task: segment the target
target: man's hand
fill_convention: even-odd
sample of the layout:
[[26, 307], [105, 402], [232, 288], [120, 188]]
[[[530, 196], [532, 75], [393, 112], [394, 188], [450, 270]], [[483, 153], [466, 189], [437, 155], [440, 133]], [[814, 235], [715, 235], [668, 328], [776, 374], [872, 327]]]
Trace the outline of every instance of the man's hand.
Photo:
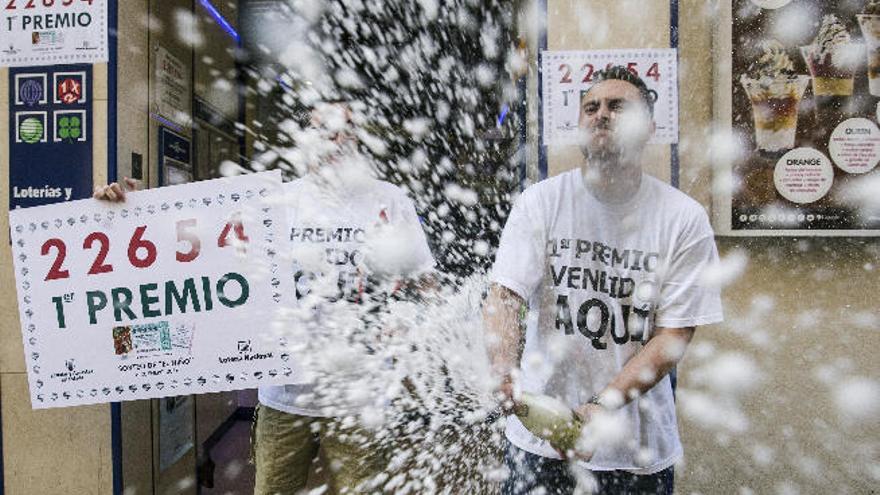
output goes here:
[[605, 411], [603, 407], [597, 404], [592, 403], [588, 403], [577, 408], [575, 412], [581, 420], [585, 426], [598, 414]]
[[123, 202], [125, 199], [125, 194], [126, 190], [131, 191], [136, 191], [141, 189], [141, 182], [135, 179], [125, 177], [122, 184], [116, 182], [102, 186], [96, 186], [93, 194], [93, 198], [106, 201], [115, 202]]
[[[586, 429], [589, 423], [596, 415], [605, 413], [605, 409], [598, 404], [588, 403], [577, 408], [573, 411], [581, 422], [581, 436]], [[558, 455], [564, 459], [569, 460], [589, 461], [595, 452], [578, 448], [581, 442], [579, 440], [572, 449], [565, 450], [551, 443], [550, 446], [556, 451]]]
[[503, 376], [499, 385], [495, 392], [495, 397], [500, 405], [502, 411], [506, 414], [513, 414], [515, 407], [515, 402], [513, 378], [509, 373]]
[[522, 298], [509, 289], [497, 284], [491, 284], [483, 309], [483, 321], [487, 336], [487, 348], [494, 375], [500, 379], [500, 383], [496, 392], [496, 397], [502, 408], [508, 414], [512, 411], [514, 404], [514, 379], [513, 375], [518, 365], [522, 338], [522, 332], [520, 318], [520, 312], [525, 303]]

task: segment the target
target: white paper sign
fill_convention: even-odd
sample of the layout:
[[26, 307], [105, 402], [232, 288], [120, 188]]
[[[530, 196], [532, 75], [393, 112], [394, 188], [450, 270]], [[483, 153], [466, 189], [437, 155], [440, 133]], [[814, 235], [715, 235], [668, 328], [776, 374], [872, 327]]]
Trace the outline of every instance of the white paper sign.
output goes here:
[[191, 102], [191, 80], [189, 67], [163, 47], [157, 45], [156, 50], [155, 75], [155, 88], [156, 112], [163, 117], [173, 122], [185, 127], [190, 125]]
[[542, 88], [544, 132], [543, 145], [571, 145], [578, 143], [579, 100], [581, 92], [592, 86], [594, 73], [611, 65], [621, 65], [636, 73], [658, 96], [654, 110], [656, 130], [651, 142], [665, 144], [676, 143], [678, 139], [678, 112], [677, 57], [675, 49], [635, 49], [629, 50], [573, 51], [542, 51]]
[[108, 11], [107, 0], [3, 0], [0, 11], [0, 66], [35, 66], [78, 63], [99, 63], [108, 61]]
[[289, 267], [281, 261], [287, 249], [280, 174], [272, 172], [129, 193], [124, 203], [87, 200], [10, 211], [10, 220], [16, 280], [27, 370], [34, 409], [243, 389], [269, 383], [285, 383], [293, 372], [285, 344], [271, 329], [289, 282]]

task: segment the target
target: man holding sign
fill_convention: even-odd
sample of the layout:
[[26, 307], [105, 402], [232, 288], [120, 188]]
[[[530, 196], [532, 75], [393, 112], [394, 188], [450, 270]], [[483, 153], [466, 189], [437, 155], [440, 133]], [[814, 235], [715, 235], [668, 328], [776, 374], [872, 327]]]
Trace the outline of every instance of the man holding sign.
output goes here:
[[[294, 266], [295, 302], [283, 327], [277, 333], [292, 351], [296, 370], [285, 385], [260, 387], [254, 438], [256, 473], [255, 494], [295, 494], [306, 487], [309, 471], [321, 447], [329, 470], [329, 482], [334, 492], [366, 490], [371, 479], [386, 467], [379, 444], [369, 430], [358, 425], [362, 411], [385, 407], [387, 399], [384, 395], [391, 384], [383, 380], [382, 370], [389, 362], [377, 349], [383, 328], [375, 328], [373, 314], [383, 306], [387, 293], [401, 286], [396, 280], [406, 276], [417, 277], [433, 270], [434, 262], [411, 200], [399, 187], [370, 177], [368, 165], [357, 152], [351, 126], [352, 112], [346, 103], [319, 104], [312, 112], [310, 124], [296, 134], [298, 162], [306, 164], [304, 177], [285, 184], [283, 201], [288, 217], [287, 239]], [[126, 190], [116, 183], [96, 188], [95, 198], [123, 202]], [[126, 179], [129, 188], [136, 188], [136, 182]]]
[[[639, 77], [619, 65], [594, 74], [596, 83], [581, 94], [579, 123], [584, 166], [531, 186], [520, 196], [507, 220], [491, 276], [492, 283], [484, 312], [493, 366], [500, 379], [503, 404], [523, 415], [519, 391], [561, 399], [585, 426], [575, 448], [567, 450], [542, 439], [546, 432], [528, 430], [517, 416], [510, 416], [507, 425], [508, 450], [505, 459], [511, 473], [502, 490], [508, 494], [525, 494], [542, 487], [550, 493], [572, 493], [578, 480], [564, 460], [591, 472], [591, 481], [602, 494], [631, 493], [672, 494], [672, 465], [682, 457], [670, 380], [667, 375], [680, 359], [697, 326], [721, 321], [719, 291], [703, 284], [700, 274], [718, 259], [713, 234], [704, 209], [691, 198], [641, 171], [641, 154], [654, 129], [652, 114], [656, 96]], [[520, 309], [526, 304], [530, 310], [521, 357]]]
[[371, 314], [382, 306], [386, 297], [374, 275], [383, 275], [389, 280], [407, 276], [418, 276], [433, 269], [434, 262], [411, 200], [399, 187], [370, 177], [367, 165], [356, 151], [349, 105], [333, 103], [316, 106], [311, 115], [311, 125], [296, 136], [300, 158], [309, 165], [306, 175], [285, 185], [294, 262], [297, 306], [306, 313], [290, 324], [291, 340], [302, 342], [301, 365], [307, 371], [285, 386], [262, 387], [255, 436], [257, 476], [255, 494], [294, 494], [305, 487], [309, 469], [321, 446], [328, 466], [331, 490], [368, 491], [369, 480], [386, 467], [381, 448], [368, 429], [353, 425], [364, 410], [382, 409], [390, 384], [380, 378], [385, 361], [374, 349], [383, 329], [371, 325]]

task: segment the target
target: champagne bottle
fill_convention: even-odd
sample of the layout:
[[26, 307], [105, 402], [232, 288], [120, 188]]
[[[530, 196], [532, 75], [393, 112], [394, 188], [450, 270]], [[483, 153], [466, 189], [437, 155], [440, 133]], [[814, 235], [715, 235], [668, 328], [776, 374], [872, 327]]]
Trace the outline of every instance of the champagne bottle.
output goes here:
[[537, 395], [523, 392], [516, 402], [514, 412], [526, 428], [536, 436], [551, 443], [556, 448], [565, 451], [574, 449], [584, 423], [569, 406], [554, 398], [544, 395]]

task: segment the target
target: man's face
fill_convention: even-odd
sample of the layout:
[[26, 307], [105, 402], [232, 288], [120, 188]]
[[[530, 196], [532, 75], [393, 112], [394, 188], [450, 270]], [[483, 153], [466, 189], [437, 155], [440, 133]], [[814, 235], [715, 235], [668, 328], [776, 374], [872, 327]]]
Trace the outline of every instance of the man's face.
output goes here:
[[341, 147], [352, 144], [354, 140], [352, 125], [352, 114], [350, 108], [346, 105], [339, 103], [319, 105], [312, 113], [311, 118], [311, 123], [314, 128], [318, 130], [322, 138]]
[[342, 156], [350, 155], [355, 148], [356, 144], [351, 120], [352, 116], [350, 108], [346, 105], [338, 103], [330, 103], [317, 106], [312, 112], [310, 125], [300, 137], [300, 147], [308, 151], [310, 166], [318, 167], [324, 164], [337, 162]]
[[654, 129], [654, 123], [637, 87], [627, 82], [619, 80], [606, 80], [596, 84], [580, 100], [579, 127], [583, 140], [581, 147], [582, 151], [587, 158], [609, 159], [626, 155], [635, 156], [643, 149]]

